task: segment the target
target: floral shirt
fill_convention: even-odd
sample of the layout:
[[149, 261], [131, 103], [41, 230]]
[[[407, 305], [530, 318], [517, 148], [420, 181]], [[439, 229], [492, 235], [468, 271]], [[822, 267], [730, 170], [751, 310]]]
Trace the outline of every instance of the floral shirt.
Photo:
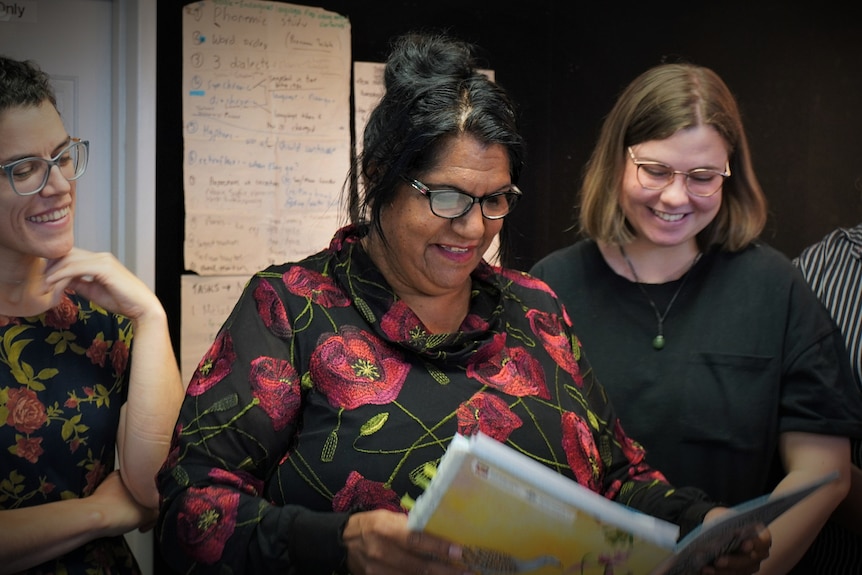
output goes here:
[[[0, 509], [14, 509], [90, 495], [114, 467], [116, 435], [121, 407], [127, 396], [132, 327], [128, 318], [110, 313], [68, 290], [57, 307], [36, 317], [22, 318], [0, 317], [0, 498]], [[24, 572], [31, 574], [131, 574], [140, 572], [123, 537], [95, 540], [66, 555]]]
[[339, 230], [328, 249], [297, 263], [273, 266], [254, 275], [191, 380], [175, 432], [171, 453], [157, 478], [163, 501], [157, 533], [163, 557], [180, 573], [332, 573], [344, 561], [345, 551], [338, 539], [348, 513], [376, 508], [407, 512], [429, 481], [428, 465], [435, 466], [455, 433], [484, 432], [605, 496], [690, 527], [711, 507], [697, 489], [672, 489], [661, 474], [647, 465], [642, 447], [626, 436], [604, 392], [583, 360], [567, 314], [544, 283], [522, 273], [481, 264], [474, 273], [470, 310], [456, 334], [429, 333], [414, 313], [394, 293], [360, 245], [361, 229], [350, 227]]

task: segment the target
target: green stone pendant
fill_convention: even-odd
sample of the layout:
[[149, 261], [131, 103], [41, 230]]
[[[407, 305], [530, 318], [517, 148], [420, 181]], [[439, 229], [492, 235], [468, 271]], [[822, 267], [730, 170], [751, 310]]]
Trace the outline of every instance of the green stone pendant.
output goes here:
[[659, 350], [663, 349], [665, 345], [665, 338], [660, 334], [653, 339], [652, 344], [654, 348], [654, 349]]

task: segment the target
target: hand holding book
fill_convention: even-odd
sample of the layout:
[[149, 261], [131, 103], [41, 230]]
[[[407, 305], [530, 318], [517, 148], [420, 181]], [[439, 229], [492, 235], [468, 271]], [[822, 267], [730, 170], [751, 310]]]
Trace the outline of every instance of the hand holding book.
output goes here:
[[730, 509], [718, 519], [700, 526], [678, 542], [678, 526], [609, 500], [497, 441], [479, 433], [471, 437], [455, 436], [425, 493], [419, 497], [408, 518], [408, 527], [446, 538], [464, 546], [463, 560], [466, 568], [485, 575], [498, 575], [514, 573], [600, 575], [611, 572], [633, 575], [678, 575], [697, 572], [720, 556], [736, 548], [742, 541], [755, 537], [760, 529], [807, 495], [837, 476], [832, 474], [804, 488], [776, 497], [764, 496]]

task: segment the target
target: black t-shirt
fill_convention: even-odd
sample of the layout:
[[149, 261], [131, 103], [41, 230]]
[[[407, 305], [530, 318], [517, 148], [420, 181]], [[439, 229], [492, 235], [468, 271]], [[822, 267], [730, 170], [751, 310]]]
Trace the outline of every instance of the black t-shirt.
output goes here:
[[[842, 338], [833, 321], [788, 258], [769, 246], [760, 243], [738, 253], [708, 252], [694, 265], [664, 321], [665, 348], [656, 351], [651, 342], [657, 333], [657, 315], [638, 285], [616, 274], [606, 263], [594, 241], [584, 240], [541, 259], [530, 272], [546, 281], [564, 302], [590, 364], [609, 394], [626, 432], [645, 446], [652, 465], [664, 473], [672, 484], [698, 486], [718, 500], [734, 505], [773, 489], [779, 433], [793, 431], [848, 436], [862, 436], [862, 397], [854, 385]], [[667, 284], [644, 286], [662, 314], [681, 279]]]

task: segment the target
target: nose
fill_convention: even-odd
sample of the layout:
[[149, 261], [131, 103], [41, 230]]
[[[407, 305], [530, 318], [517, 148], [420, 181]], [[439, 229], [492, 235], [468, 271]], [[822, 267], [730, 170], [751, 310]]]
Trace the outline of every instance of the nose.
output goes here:
[[660, 199], [664, 204], [681, 205], [687, 203], [689, 199], [687, 187], [686, 175], [676, 173], [672, 181], [661, 191]]
[[51, 165], [48, 169], [48, 178], [44, 187], [40, 192], [40, 195], [49, 195], [55, 193], [66, 193], [71, 189], [72, 183], [63, 175], [59, 166], [57, 165]]
[[478, 238], [484, 236], [485, 228], [485, 219], [482, 213], [480, 204], [476, 201], [467, 212], [461, 216], [452, 220], [452, 225], [457, 228], [460, 235], [471, 238]]

